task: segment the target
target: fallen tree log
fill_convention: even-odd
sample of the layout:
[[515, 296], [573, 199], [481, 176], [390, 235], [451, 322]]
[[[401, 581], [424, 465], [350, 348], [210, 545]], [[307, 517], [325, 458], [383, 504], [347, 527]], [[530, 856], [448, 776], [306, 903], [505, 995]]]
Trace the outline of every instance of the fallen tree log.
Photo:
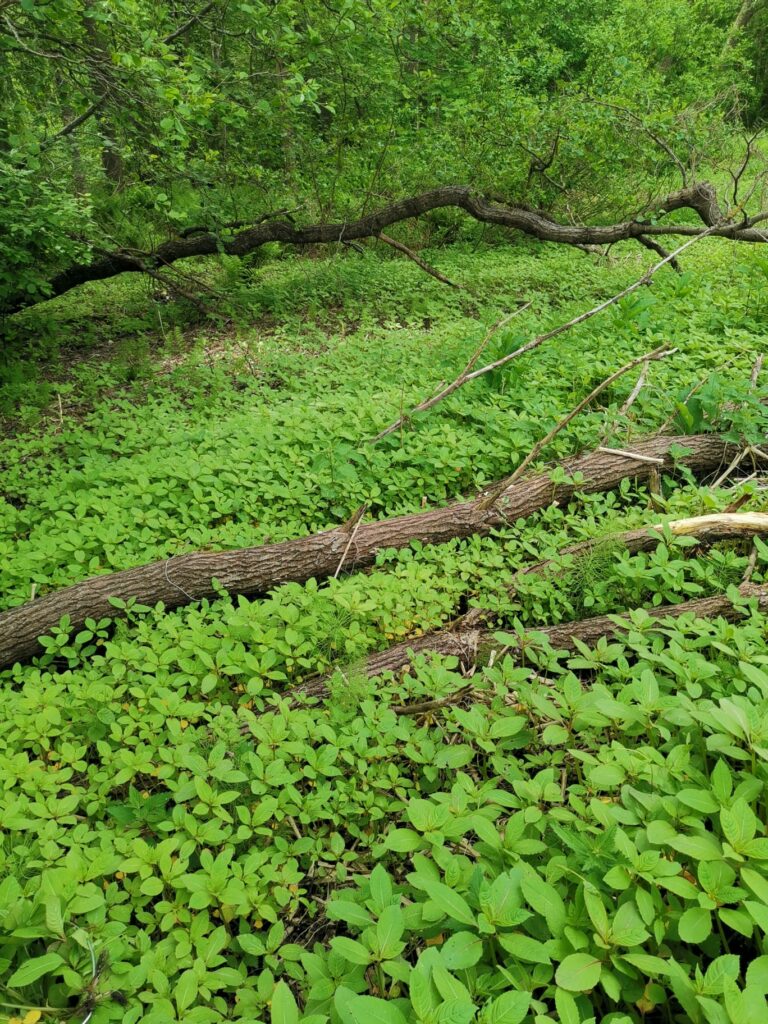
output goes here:
[[[768, 513], [721, 513], [666, 522], [586, 541], [562, 549], [555, 558], [545, 560], [519, 570], [518, 577], [547, 573], [551, 568], [557, 573], [567, 572], [562, 563], [563, 556], [582, 557], [607, 544], [634, 554], [651, 550], [667, 537], [692, 537], [702, 546], [768, 534]], [[492, 638], [498, 630], [486, 626], [493, 614], [482, 608], [474, 608], [443, 630], [437, 630], [398, 644], [368, 657], [363, 664], [340, 671], [374, 677], [388, 671], [397, 672], [405, 670], [418, 654], [431, 653], [458, 657], [465, 667], [470, 667], [487, 658], [492, 650], [501, 646]], [[554, 648], [573, 649], [575, 638], [589, 644], [611, 631], [614, 616], [601, 616], [554, 626], [533, 628], [529, 631], [545, 635]], [[713, 617], [718, 614], [738, 616], [738, 611], [724, 595], [648, 610], [652, 617], [676, 617], [690, 611], [701, 617]], [[306, 681], [295, 689], [295, 695], [326, 697], [331, 674]], [[747, 584], [742, 592], [752, 594]], [[516, 588], [514, 583], [509, 592], [514, 595]], [[768, 586], [754, 589], [768, 592]]]
[[[764, 243], [767, 235], [756, 226], [768, 218], [767, 211], [748, 217], [739, 211], [738, 219], [730, 219], [722, 213], [714, 185], [701, 181], [657, 199], [648, 206], [647, 214], [656, 214], [653, 220], [634, 217], [609, 225], [568, 224], [558, 222], [545, 213], [520, 205], [504, 205], [490, 201], [467, 186], [443, 186], [396, 202], [354, 220], [298, 226], [290, 219], [254, 217], [251, 226], [228, 237], [211, 231], [172, 239], [147, 252], [123, 249], [102, 253], [99, 259], [71, 266], [50, 278], [43, 294], [21, 292], [7, 299], [0, 313], [12, 314], [32, 304], [58, 296], [86, 282], [109, 279], [120, 274], [161, 270], [178, 260], [224, 253], [233, 256], [246, 256], [270, 241], [293, 245], [337, 244], [367, 238], [377, 238], [389, 226], [442, 208], [459, 208], [477, 221], [513, 229], [540, 240], [580, 247], [608, 245], [631, 239], [647, 247], [653, 236], [698, 236], [706, 233], [740, 242]], [[666, 214], [681, 210], [692, 210], [705, 226], [672, 223], [663, 219]], [[656, 243], [650, 246], [660, 254], [665, 251]]]
[[[110, 602], [114, 598], [150, 606], [162, 601], [168, 609], [218, 595], [214, 580], [232, 594], [262, 594], [285, 582], [332, 577], [343, 558], [345, 571], [371, 566], [381, 549], [406, 547], [414, 539], [431, 545], [476, 534], [481, 535], [556, 502], [568, 501], [576, 492], [593, 493], [610, 490], [625, 479], [645, 480], [652, 470], [671, 470], [680, 465], [699, 475], [715, 471], [731, 459], [738, 448], [715, 435], [659, 436], [636, 441], [631, 452], [596, 451], [561, 462], [567, 480], [555, 484], [547, 471], [516, 482], [491, 508], [482, 507], [486, 491], [474, 499], [410, 515], [334, 529], [310, 536], [268, 545], [220, 552], [195, 552], [114, 573], [94, 577], [0, 613], [0, 668], [28, 658], [40, 650], [38, 638], [50, 632], [66, 614], [74, 631], [81, 628], [87, 618], [115, 617], [123, 613]], [[672, 453], [679, 447], [688, 452], [676, 460]]]
[[[417, 654], [430, 654], [457, 657], [464, 668], [487, 664], [495, 654], [516, 652], [498, 641], [495, 636], [505, 630], [480, 627], [477, 628], [448, 629], [399, 644], [368, 658], [361, 670], [363, 674], [373, 677], [389, 672], [397, 673], [407, 670]], [[517, 648], [518, 657], [526, 640], [542, 637], [556, 650], [573, 651], [579, 641], [591, 648], [603, 637], [620, 635], [622, 631], [631, 627], [631, 617], [629, 612], [618, 615], [608, 615], [573, 621], [553, 626], [533, 627], [525, 631], [519, 639], [524, 642]], [[735, 622], [745, 614], [742, 609], [723, 594], [676, 604], [652, 607], [644, 610], [660, 626], [667, 620], [689, 615], [699, 619], [723, 618]], [[332, 676], [309, 681], [290, 692], [296, 699], [317, 698], [323, 701], [329, 697]], [[768, 611], [768, 586], [745, 583], [738, 589], [744, 599], [755, 598], [760, 611]]]

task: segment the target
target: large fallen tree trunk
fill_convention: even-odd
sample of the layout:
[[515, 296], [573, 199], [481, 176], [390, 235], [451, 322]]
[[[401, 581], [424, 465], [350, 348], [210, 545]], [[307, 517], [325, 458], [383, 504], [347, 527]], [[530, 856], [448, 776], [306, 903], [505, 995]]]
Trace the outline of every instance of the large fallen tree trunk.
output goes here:
[[[518, 646], [508, 648], [495, 637], [502, 630], [483, 627], [445, 630], [399, 644], [368, 658], [360, 670], [364, 675], [375, 677], [387, 672], [397, 673], [407, 669], [417, 654], [433, 654], [457, 657], [464, 669], [486, 664], [499, 653], [508, 651], [520, 659], [523, 651], [537, 637], [542, 637], [556, 650], [574, 651], [578, 641], [592, 648], [602, 637], [619, 635], [631, 627], [630, 612], [617, 615], [601, 616], [544, 627], [532, 627], [516, 639]], [[677, 604], [652, 607], [644, 610], [657, 623], [687, 615], [700, 619], [724, 618], [729, 621], [736, 621], [744, 616], [744, 609], [723, 594]], [[298, 699], [315, 698], [325, 700], [331, 693], [330, 676], [306, 682], [290, 693]], [[739, 589], [742, 598], [756, 598], [760, 611], [768, 610], [768, 586], [745, 583]]]
[[[725, 541], [743, 540], [768, 533], [768, 513], [720, 513], [672, 521], [585, 541], [562, 549], [556, 557], [521, 568], [516, 576], [568, 572], [569, 563], [563, 556], [576, 559], [592, 553], [604, 545], [631, 553], [650, 551], [667, 537], [691, 537], [702, 547]], [[494, 614], [482, 608], [473, 608], [445, 629], [437, 630], [398, 644], [368, 657], [363, 664], [340, 670], [341, 676], [358, 674], [373, 677], [389, 671], [398, 672], [406, 669], [418, 654], [433, 653], [459, 657], [465, 667], [474, 665], [488, 657], [492, 649], [501, 646], [492, 639], [496, 630], [487, 626]], [[603, 616], [534, 630], [547, 636], [553, 647], [572, 649], [574, 637], [589, 644], [604, 635], [613, 617]], [[732, 609], [734, 619], [739, 612], [727, 599], [719, 596], [650, 610], [652, 617], [678, 616], [688, 611], [698, 612], [714, 609], [707, 617], [721, 613], [719, 609]], [[323, 697], [328, 693], [327, 685], [333, 674], [309, 680], [297, 687], [295, 693]], [[517, 588], [514, 583], [509, 594], [514, 594]]]
[[[263, 219], [255, 217], [252, 225], [227, 237], [211, 231], [168, 240], [153, 251], [119, 250], [103, 253], [99, 259], [71, 266], [51, 278], [43, 295], [32, 295], [22, 292], [8, 299], [0, 312], [13, 313], [39, 301], [58, 296], [85, 282], [103, 280], [125, 273], [157, 271], [183, 259], [224, 253], [242, 257], [270, 242], [298, 245], [348, 243], [359, 239], [380, 237], [386, 227], [443, 208], [452, 207], [460, 209], [477, 221], [516, 230], [543, 241], [579, 246], [607, 245], [626, 240], [635, 240], [647, 247], [651, 236], [697, 236], [705, 233], [737, 241], [759, 243], [766, 242], [766, 234], [756, 226], [768, 218], [768, 212], [748, 217], [740, 212], [737, 219], [728, 219], [721, 211], [715, 188], [707, 182], [700, 182], [659, 198], [648, 207], [647, 213], [654, 214], [653, 222], [638, 216], [609, 225], [594, 225], [559, 223], [547, 214], [521, 205], [504, 205], [490, 201], [466, 186], [444, 186], [401, 200], [355, 220], [299, 226], [286, 219]], [[679, 209], [694, 211], [704, 226], [671, 223], [660, 218]], [[657, 244], [654, 251], [664, 252]]]
[[[711, 434], [680, 437], [653, 437], [635, 442], [630, 453], [597, 451], [563, 461], [561, 465], [567, 477], [566, 482], [554, 484], [550, 473], [541, 473], [517, 482], [491, 507], [483, 508], [485, 493], [472, 500], [410, 515], [338, 528], [307, 537], [245, 549], [216, 552], [196, 552], [107, 575], [91, 578], [0, 614], [0, 667], [28, 658], [39, 651], [38, 638], [57, 626], [61, 618], [68, 615], [72, 630], [80, 629], [87, 618], [113, 617], [122, 613], [110, 599], [153, 605], [161, 601], [169, 609], [217, 595], [214, 580], [232, 594], [262, 594], [283, 583], [333, 576], [343, 561], [345, 571], [372, 565], [380, 549], [406, 547], [412, 540], [435, 544], [476, 534], [486, 534], [498, 526], [526, 516], [554, 502], [566, 502], [575, 492], [592, 493], [610, 490], [626, 478], [644, 480], [654, 471], [683, 466], [700, 475], [715, 471], [733, 457], [738, 448]], [[676, 460], [672, 453], [679, 447], [689, 453]]]

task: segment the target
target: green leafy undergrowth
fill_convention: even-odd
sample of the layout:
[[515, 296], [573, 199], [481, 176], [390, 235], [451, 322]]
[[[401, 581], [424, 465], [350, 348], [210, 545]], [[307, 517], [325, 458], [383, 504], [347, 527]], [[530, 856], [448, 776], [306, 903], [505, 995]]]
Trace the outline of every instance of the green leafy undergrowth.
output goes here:
[[[480, 309], [469, 311], [430, 278], [423, 284], [415, 267], [400, 265], [387, 294], [374, 291], [381, 282], [379, 264], [366, 258], [359, 267], [339, 258], [308, 267], [293, 260], [266, 266], [263, 278], [287, 300], [299, 274], [310, 283], [330, 279], [348, 317], [360, 308], [362, 288], [369, 313], [374, 294], [393, 319], [329, 335], [300, 319], [294, 305], [288, 322], [267, 337], [254, 330], [232, 339], [231, 347], [211, 358], [202, 339], [191, 357], [170, 369], [155, 365], [157, 376], [115, 394], [109, 370], [84, 364], [78, 378], [109, 393], [81, 420], [54, 401], [50, 428], [0, 442], [0, 603], [8, 606], [82, 578], [201, 548], [232, 548], [295, 537], [344, 522], [365, 501], [369, 516], [382, 517], [437, 506], [511, 472], [539, 439], [597, 383], [628, 358], [670, 340], [682, 349], [674, 358], [652, 366], [649, 380], [627, 418], [618, 413], [635, 380], [631, 375], [616, 384], [596, 407], [576, 419], [543, 454], [555, 460], [608, 439], [619, 445], [676, 417], [686, 432], [715, 429], [758, 442], [768, 433], [764, 386], [748, 391], [750, 367], [761, 345], [753, 312], [747, 315], [744, 279], [729, 277], [728, 250], [713, 250], [713, 265], [687, 278], [671, 274], [646, 296], [643, 317], [634, 308], [591, 323], [510, 365], [502, 382], [477, 381], [374, 447], [365, 441], [463, 366], [489, 324], [522, 297], [533, 298], [533, 307], [493, 341], [504, 350], [584, 306], [582, 292], [601, 298], [636, 274], [641, 262], [633, 255], [597, 274], [581, 255], [554, 250], [492, 250], [476, 254], [446, 252], [446, 258], [465, 265], [484, 294]], [[414, 276], [435, 307], [428, 323], [409, 310]], [[725, 304], [732, 326], [714, 330], [712, 311]], [[394, 320], [396, 298], [406, 304], [402, 321]], [[705, 375], [708, 386], [686, 397]], [[500, 296], [493, 292], [510, 275]]]
[[766, 836], [768, 673], [765, 618], [747, 607], [741, 624], [681, 620], [661, 629], [636, 612], [626, 641], [599, 644], [596, 657], [558, 655], [542, 645], [528, 649], [524, 667], [508, 656], [471, 680], [475, 697], [421, 716], [397, 714], [395, 706], [461, 691], [467, 681], [446, 662], [422, 662], [401, 679], [337, 682], [327, 707], [292, 707], [280, 700], [258, 715], [220, 686], [209, 694], [164, 672], [165, 655], [110, 678], [96, 660], [91, 670], [24, 669], [7, 681], [0, 727], [3, 1002], [14, 1008], [94, 1006], [94, 1021], [146, 1021], [387, 1022], [634, 1021], [654, 1016], [720, 1024], [765, 1019], [768, 987], [768, 840]]
[[[703, 552], [679, 538], [632, 557], [606, 537], [657, 519], [717, 511], [745, 492], [756, 510], [766, 503], [755, 481], [718, 494], [680, 473], [652, 497], [628, 481], [610, 494], [582, 496], [480, 538], [381, 552], [373, 569], [323, 583], [287, 584], [260, 601], [227, 596], [179, 610], [131, 607], [122, 621], [89, 621], [77, 632], [63, 619], [33, 663], [4, 671], [0, 750], [0, 1009], [17, 1018], [162, 1024], [167, 1021], [364, 1024], [527, 1024], [686, 1020], [727, 1024], [765, 1020], [768, 894], [765, 793], [766, 619], [747, 608], [741, 624], [679, 622], [660, 631], [636, 611], [631, 635], [562, 657], [529, 640], [522, 666], [509, 656], [467, 681], [450, 661], [423, 661], [402, 677], [368, 681], [358, 667], [364, 655], [439, 627], [473, 605], [492, 611], [504, 645], [515, 646], [518, 628], [720, 593], [742, 580], [750, 550], [734, 543]], [[74, 372], [62, 407], [42, 430], [0, 442], [0, 600], [4, 608], [79, 579], [193, 549], [229, 548], [298, 536], [344, 521], [363, 501], [374, 518], [433, 507], [510, 472], [548, 428], [623, 360], [670, 340], [682, 352], [656, 367], [627, 418], [618, 413], [634, 382], [628, 377], [557, 439], [547, 456], [560, 457], [608, 439], [620, 444], [677, 416], [677, 429], [726, 431], [753, 443], [765, 434], [760, 384], [750, 395], [748, 373], [761, 344], [760, 266], [722, 248], [605, 318], [532, 355], [505, 376], [472, 385], [376, 447], [362, 442], [466, 363], [485, 327], [520, 299], [534, 297], [534, 307], [489, 347], [489, 358], [631, 280], [641, 262], [631, 254], [598, 269], [581, 254], [512, 247], [439, 252], [441, 269], [472, 282], [471, 297], [444, 290], [407, 264], [348, 258], [264, 263], [249, 282], [268, 328], [233, 334], [231, 349], [213, 352], [213, 333], [186, 352], [148, 353], [134, 385], [111, 366]], [[329, 705], [291, 707], [290, 687], [338, 665]], [[564, 557], [545, 575], [520, 576], [516, 570], [585, 538], [596, 542], [587, 557]], [[470, 684], [474, 694], [421, 715], [398, 714], [401, 704], [439, 699]], [[766, 548], [759, 545], [753, 581], [765, 580]], [[306, 298], [320, 289], [314, 322], [305, 322]], [[67, 398], [83, 399], [82, 419], [70, 415]]]

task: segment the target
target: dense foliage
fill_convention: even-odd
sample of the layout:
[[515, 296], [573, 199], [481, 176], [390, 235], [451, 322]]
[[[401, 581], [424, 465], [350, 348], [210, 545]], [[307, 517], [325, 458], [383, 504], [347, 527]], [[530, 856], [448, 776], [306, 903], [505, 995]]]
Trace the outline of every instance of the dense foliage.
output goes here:
[[[142, 0], [5, 1], [0, 7], [0, 191], [12, 198], [0, 215], [0, 252], [11, 269], [0, 276], [0, 302], [14, 292], [43, 290], [51, 271], [67, 267], [75, 250], [144, 246], [197, 224], [219, 230], [283, 207], [306, 221], [358, 215], [383, 200], [447, 182], [462, 183], [557, 212], [564, 219], [625, 215], [678, 182], [680, 165], [703, 177], [734, 159], [739, 128], [759, 117], [765, 103], [761, 0], [743, 0], [751, 16], [743, 20], [736, 0], [689, 4], [674, 0], [550, 3], [541, 8], [516, 0], [455, 0], [430, 5], [410, 0], [224, 3], [156, 4]], [[420, 228], [438, 236], [456, 231], [455, 217], [445, 214]]]
[[[490, 326], [517, 311], [483, 351], [489, 362], [620, 292], [662, 254], [653, 228], [716, 229], [693, 203], [658, 203], [673, 190], [712, 180], [728, 224], [760, 228], [766, 178], [762, 122], [768, 102], [765, 0], [437, 0], [172, 0], [0, 0], [0, 615], [75, 582], [192, 551], [232, 549], [295, 538], [351, 522], [356, 510], [378, 519], [445, 505], [513, 472], [549, 430], [619, 366], [665, 344], [672, 354], [614, 382], [547, 447], [536, 467], [601, 444], [625, 449], [645, 433], [718, 434], [742, 456], [703, 480], [686, 470], [552, 505], [484, 536], [380, 551], [371, 570], [283, 585], [257, 598], [227, 593], [177, 609], [113, 600], [114, 616], [57, 622], [34, 657], [0, 672], [0, 1019], [13, 1024], [167, 1024], [768, 1024], [768, 619], [741, 581], [768, 587], [767, 538], [705, 546], [667, 531], [654, 549], [630, 554], [614, 534], [664, 520], [735, 509], [767, 512], [768, 392], [759, 360], [768, 330], [765, 247], [707, 238], [601, 314], [467, 386], [373, 445], [372, 437], [463, 368]], [[334, 231], [324, 250], [273, 239], [237, 256], [221, 244], [260, 220], [344, 224], [392, 201], [447, 183], [564, 225], [627, 222], [633, 243], [550, 248], [443, 208], [393, 224], [397, 254], [375, 229], [351, 245]], [[491, 662], [422, 656], [396, 673], [368, 679], [365, 656], [417, 639], [480, 607], [497, 640]], [[554, 651], [537, 629], [590, 616], [630, 614], [618, 635]], [[727, 593], [738, 619], [650, 618], [656, 607]], [[107, 281], [74, 276], [75, 292], [17, 311], [50, 295], [51, 276], [93, 259], [136, 272]], [[197, 260], [141, 262], [163, 242], [210, 236]], [[457, 286], [441, 283], [406, 258], [403, 240]], [[311, 700], [297, 687], [327, 674], [328, 700]], [[593, 543], [580, 557], [557, 552], [584, 539]], [[545, 558], [550, 571], [518, 573]]]
[[[175, 612], [135, 608], [123, 623], [94, 622], [74, 636], [63, 622], [36, 662], [3, 673], [2, 774], [2, 1001], [18, 1019], [75, 1004], [74, 1020], [108, 1021], [423, 1022], [636, 1022], [657, 1018], [733, 1024], [765, 1018], [768, 875], [765, 869], [765, 619], [752, 612], [738, 626], [687, 620], [651, 630], [638, 611], [628, 638], [565, 656], [535, 644], [467, 680], [450, 661], [423, 661], [401, 678], [367, 681], [354, 671], [336, 682], [328, 705], [290, 708], [286, 689], [315, 673], [436, 627], [467, 602], [497, 609], [501, 644], [515, 645], [516, 628], [721, 592], [742, 579], [749, 550], [733, 544], [698, 553], [681, 540], [633, 557], [608, 544], [558, 578], [531, 578], [508, 595], [516, 569], [583, 537], [601, 537], [657, 517], [643, 491], [628, 486], [511, 524], [491, 538], [385, 552], [372, 573], [279, 588], [268, 600], [222, 599]], [[228, 338], [205, 329], [187, 351], [167, 306], [150, 339], [104, 363], [104, 325], [83, 336], [74, 372], [50, 363], [50, 392], [35, 393], [25, 363], [3, 393], [15, 427], [38, 425], [3, 442], [2, 591], [9, 605], [65, 582], [184, 550], [296, 536], [343, 520], [365, 499], [380, 516], [440, 503], [509, 471], [550, 424], [628, 354], [670, 338], [684, 350], [656, 367], [628, 422], [616, 416], [634, 381], [619, 382], [600, 408], [577, 419], [552, 449], [560, 455], [683, 417], [681, 426], [765, 437], [764, 413], [747, 388], [755, 336], [764, 330], [762, 256], [706, 242], [681, 278], [671, 273], [652, 290], [507, 372], [459, 392], [408, 431], [372, 447], [361, 443], [425, 390], [425, 380], [455, 373], [499, 311], [524, 296], [535, 306], [495, 343], [500, 353], [535, 327], [553, 323], [636, 275], [639, 258], [626, 252], [597, 275], [589, 256], [559, 250], [440, 250], [445, 270], [474, 282], [471, 296], [444, 288], [413, 266], [351, 254], [327, 261], [266, 263], [239, 280], [263, 325]], [[653, 500], [671, 517], [712, 511], [751, 491], [754, 509], [766, 504], [752, 482], [722, 492], [671, 479]], [[102, 287], [52, 315], [73, 331], [90, 320]], [[124, 325], [148, 303], [141, 284], [111, 286]], [[472, 693], [425, 716], [401, 715], [398, 706], [464, 691]], [[754, 580], [765, 579], [768, 552], [761, 542]], [[31, 310], [25, 319], [51, 328], [50, 318]], [[702, 375], [709, 384], [685, 400]]]

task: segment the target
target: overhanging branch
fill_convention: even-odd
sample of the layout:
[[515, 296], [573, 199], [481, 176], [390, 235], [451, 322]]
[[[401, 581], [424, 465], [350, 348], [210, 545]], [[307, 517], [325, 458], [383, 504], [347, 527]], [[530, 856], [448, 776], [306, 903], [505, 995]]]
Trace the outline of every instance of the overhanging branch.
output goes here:
[[[723, 215], [713, 185], [702, 182], [660, 198], [653, 206], [660, 215], [687, 209], [695, 212], [703, 225], [671, 223], [665, 219], [652, 223], [634, 218], [608, 225], [563, 224], [540, 212], [516, 205], [505, 205], [490, 201], [465, 186], [445, 186], [403, 199], [352, 221], [298, 225], [285, 219], [274, 219], [251, 226], [227, 239], [210, 232], [168, 241], [153, 251], [143, 253], [116, 251], [90, 263], [76, 264], [56, 275], [48, 282], [46, 298], [59, 296], [83, 283], [107, 279], [123, 273], [156, 270], [180, 260], [223, 253], [236, 256], [245, 256], [268, 242], [279, 242], [290, 245], [336, 244], [380, 236], [385, 227], [438, 209], [451, 207], [462, 210], [477, 221], [519, 231], [542, 241], [576, 246], [612, 244], [624, 240], [637, 240], [660, 236], [698, 237], [705, 234], [743, 242], [764, 243], [768, 235], [755, 226], [768, 217], [764, 212], [734, 222]], [[2, 312], [13, 313], [42, 299], [21, 292], [6, 302]]]

